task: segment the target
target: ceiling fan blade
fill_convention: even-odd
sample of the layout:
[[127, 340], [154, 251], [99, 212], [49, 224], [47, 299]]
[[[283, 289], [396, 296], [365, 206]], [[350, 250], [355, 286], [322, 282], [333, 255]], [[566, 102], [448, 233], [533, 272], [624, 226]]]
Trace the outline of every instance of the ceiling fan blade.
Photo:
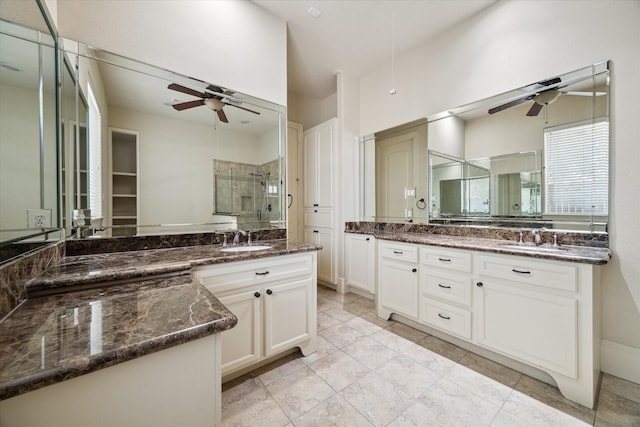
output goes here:
[[238, 105], [231, 103], [226, 103], [224, 104], [228, 105], [244, 110], [255, 114], [260, 115], [260, 112], [255, 111]]
[[175, 110], [179, 111], [200, 106], [205, 105], [204, 100], [200, 99], [201, 100], [197, 100], [180, 103], [172, 105], [172, 106]]
[[535, 101], [529, 110], [526, 114], [526, 116], [537, 116], [542, 109], [543, 107], [543, 105], [536, 102]]
[[178, 84], [172, 83], [173, 84], [169, 84], [168, 89], [174, 90], [183, 93], [191, 95], [197, 97], [204, 98], [208, 97], [206, 93], [200, 92]]
[[493, 114], [526, 102], [534, 98], [536, 94], [532, 94], [523, 98], [520, 98], [501, 105], [492, 108], [488, 110], [488, 114]]
[[561, 91], [561, 94], [565, 95], [582, 96], [601, 96], [606, 95], [606, 92], [598, 92], [578, 91]]
[[548, 86], [559, 83], [563, 80], [557, 77], [544, 81], [539, 82], [537, 83], [543, 86]]
[[217, 112], [218, 118], [219, 118], [221, 122], [228, 123], [228, 120], [225, 113], [224, 112], [222, 108], [220, 109], [218, 109]]

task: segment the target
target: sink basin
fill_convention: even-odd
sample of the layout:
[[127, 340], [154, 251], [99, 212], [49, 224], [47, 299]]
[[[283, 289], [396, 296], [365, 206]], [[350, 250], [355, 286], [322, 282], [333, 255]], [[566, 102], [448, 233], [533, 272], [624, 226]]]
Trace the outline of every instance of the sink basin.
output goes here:
[[500, 247], [511, 250], [531, 252], [534, 253], [562, 253], [568, 249], [560, 246], [552, 247], [554, 246], [546, 246], [542, 245], [540, 246], [521, 244], [514, 243], [510, 244], [500, 244]]
[[245, 246], [237, 246], [229, 247], [221, 249], [221, 251], [226, 252], [242, 252], [257, 251], [262, 250], [271, 249], [271, 246], [267, 245], [249, 245]]

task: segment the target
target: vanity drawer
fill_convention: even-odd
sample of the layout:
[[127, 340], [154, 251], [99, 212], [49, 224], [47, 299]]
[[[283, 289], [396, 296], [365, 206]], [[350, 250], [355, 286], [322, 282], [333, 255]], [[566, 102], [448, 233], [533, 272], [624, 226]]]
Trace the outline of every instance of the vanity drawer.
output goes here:
[[542, 261], [526, 259], [525, 257], [512, 257], [478, 254], [476, 257], [476, 272], [482, 276], [488, 276], [513, 282], [514, 281], [564, 291], [569, 291], [573, 292], [577, 291], [577, 266], [566, 263], [556, 262], [549, 260]]
[[308, 276], [312, 274], [312, 256], [309, 254], [297, 255], [263, 258], [255, 261], [243, 261], [199, 267], [192, 272], [193, 277], [214, 294], [248, 286], [254, 286], [302, 276]]
[[436, 302], [422, 297], [420, 312], [420, 320], [426, 324], [436, 328], [459, 336], [469, 340], [471, 339], [471, 311], [463, 309], [443, 303]]
[[333, 219], [332, 209], [326, 208], [307, 208], [304, 212], [304, 222], [305, 226], [312, 227], [320, 227], [331, 228], [333, 225], [332, 217]]
[[471, 253], [467, 251], [462, 251], [447, 249], [436, 247], [420, 247], [420, 256], [421, 264], [465, 272], [471, 272], [472, 264], [471, 257]]
[[414, 245], [384, 241], [384, 242], [379, 243], [379, 253], [381, 257], [391, 259], [414, 263], [418, 263], [418, 247]]
[[420, 270], [423, 275], [421, 279], [423, 296], [436, 297], [445, 300], [469, 306], [471, 305], [472, 277], [468, 274], [437, 269], [430, 269], [424, 268]]

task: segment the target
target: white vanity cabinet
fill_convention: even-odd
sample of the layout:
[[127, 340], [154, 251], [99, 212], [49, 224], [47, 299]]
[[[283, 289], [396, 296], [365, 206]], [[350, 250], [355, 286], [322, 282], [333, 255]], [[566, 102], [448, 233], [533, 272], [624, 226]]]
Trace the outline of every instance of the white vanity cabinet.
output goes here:
[[477, 343], [492, 350], [539, 368], [550, 374], [567, 397], [588, 407], [593, 407], [599, 374], [599, 319], [598, 315], [599, 267], [585, 264], [536, 259], [514, 256], [504, 256], [479, 253], [475, 255], [476, 280], [474, 299], [475, 330]]
[[472, 339], [472, 318], [471, 305], [472, 283], [472, 257], [470, 252], [436, 247], [421, 246], [419, 249], [420, 257], [420, 321], [426, 324], [468, 340]]
[[315, 351], [316, 343], [316, 307], [317, 301], [316, 274], [317, 260], [315, 251], [307, 253], [265, 258], [195, 268], [192, 275], [209, 289], [239, 319], [236, 327], [221, 333], [222, 346], [221, 368], [224, 376], [298, 346], [305, 355]]
[[378, 246], [378, 291], [377, 308], [378, 316], [388, 319], [392, 313], [398, 313], [413, 319], [418, 319], [418, 285], [419, 281], [418, 266], [418, 246], [409, 244], [381, 241]]
[[370, 294], [375, 294], [375, 239], [372, 235], [345, 233], [345, 246], [346, 262], [345, 273], [346, 285], [351, 289], [355, 288]]

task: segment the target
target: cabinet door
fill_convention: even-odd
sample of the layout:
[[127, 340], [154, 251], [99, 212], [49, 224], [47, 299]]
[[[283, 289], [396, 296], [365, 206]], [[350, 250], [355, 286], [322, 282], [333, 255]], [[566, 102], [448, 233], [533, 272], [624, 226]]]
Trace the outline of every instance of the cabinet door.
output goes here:
[[418, 279], [418, 270], [415, 264], [394, 261], [381, 257], [378, 282], [378, 293], [379, 303], [388, 310], [417, 319], [418, 315], [418, 302], [419, 298]]
[[317, 198], [316, 203], [322, 207], [331, 207], [333, 203], [333, 193], [332, 188], [334, 172], [333, 167], [334, 122], [332, 121], [318, 126], [317, 131], [318, 136], [317, 141], [317, 168], [316, 172], [317, 190], [316, 194]]
[[335, 267], [333, 257], [334, 250], [333, 245], [333, 237], [331, 229], [317, 228], [307, 228], [305, 230], [305, 242], [313, 243], [321, 245], [322, 249], [317, 254], [317, 279], [330, 283], [335, 284], [334, 273]]
[[309, 339], [311, 335], [313, 318], [312, 317], [312, 286], [315, 286], [310, 278], [288, 283], [265, 287], [264, 303], [265, 307], [264, 327], [265, 337], [265, 357], [277, 353]]
[[373, 293], [375, 292], [374, 285], [373, 274], [374, 270], [375, 242], [372, 236], [368, 235], [352, 234], [345, 234], [346, 258], [346, 281], [348, 285]]
[[498, 283], [495, 279], [483, 278], [475, 288], [477, 292], [476, 298], [477, 338], [481, 345], [538, 366], [573, 378], [577, 378], [577, 299], [543, 292], [530, 291], [518, 284]]
[[222, 354], [221, 365], [222, 375], [260, 360], [261, 356], [261, 338], [262, 334], [261, 301], [265, 297], [258, 288], [225, 295], [218, 298], [229, 310], [237, 316], [238, 322], [234, 328], [221, 333], [222, 343]]
[[315, 129], [304, 133], [304, 206], [309, 207], [318, 206], [317, 185], [318, 170], [317, 166], [318, 154], [317, 155], [318, 147], [318, 135]]

